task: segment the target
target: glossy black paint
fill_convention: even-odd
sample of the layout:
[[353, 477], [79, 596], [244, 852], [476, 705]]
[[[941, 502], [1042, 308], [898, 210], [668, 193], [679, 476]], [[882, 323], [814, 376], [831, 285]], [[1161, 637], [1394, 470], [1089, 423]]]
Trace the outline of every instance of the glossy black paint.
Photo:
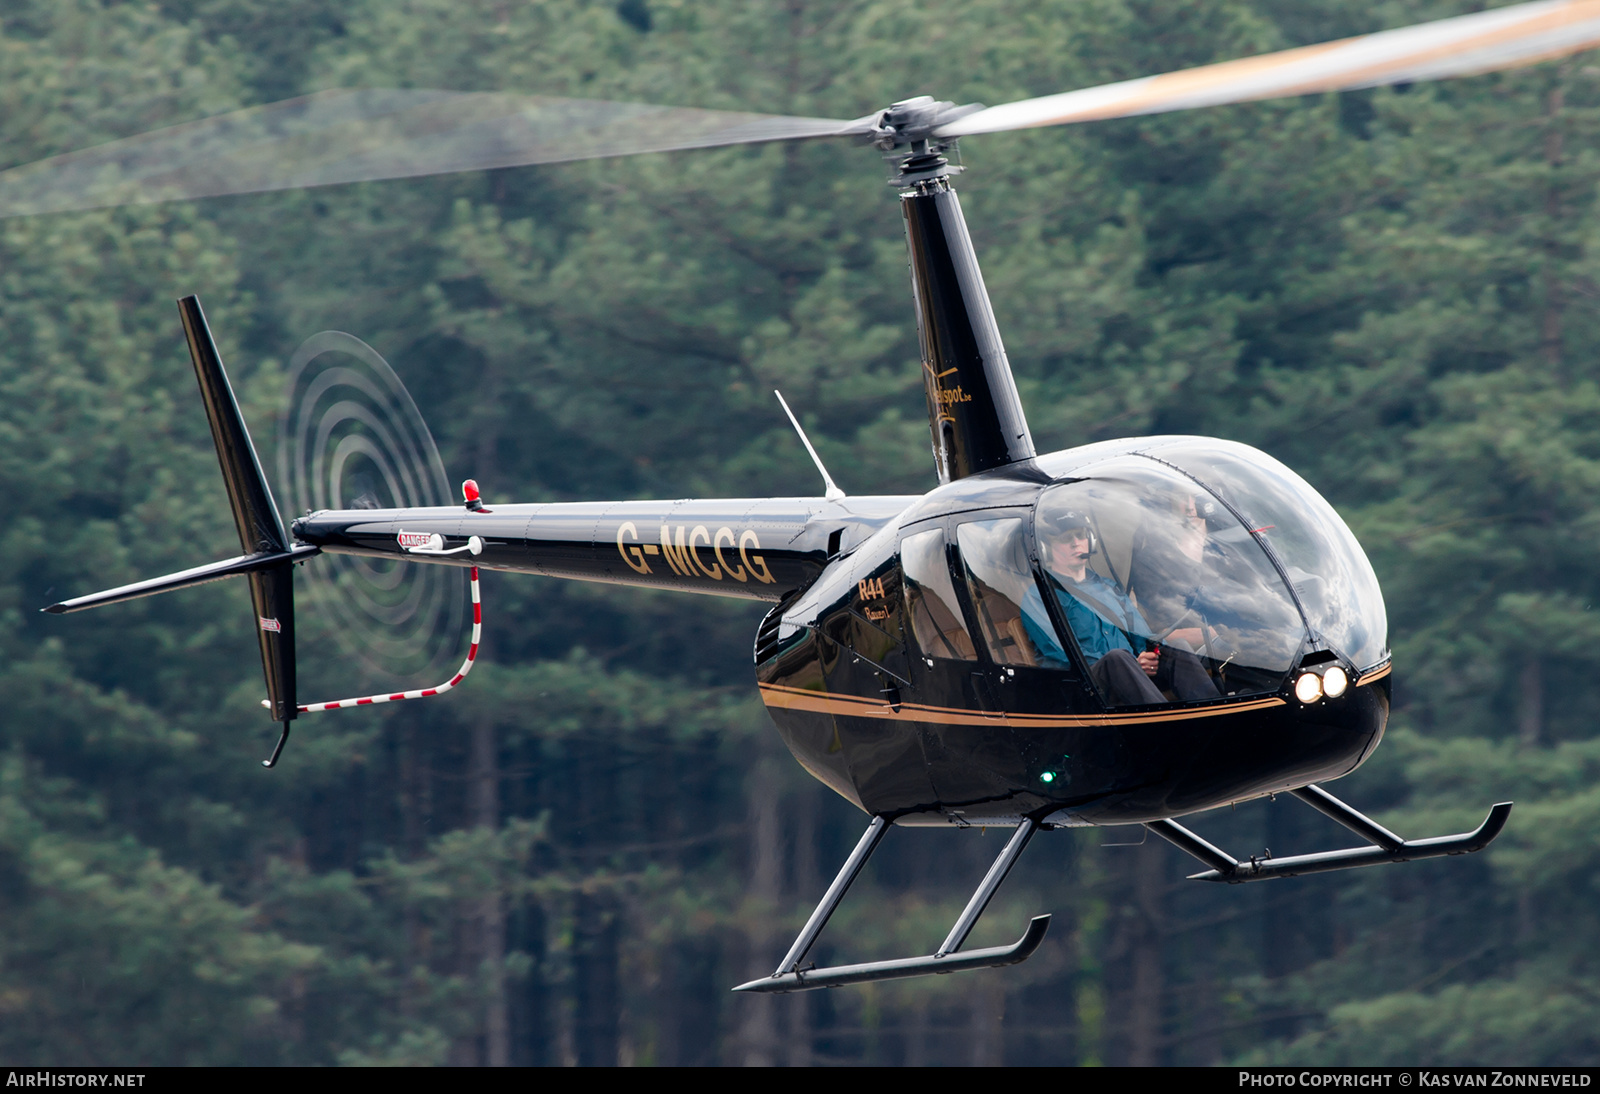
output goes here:
[[177, 301], [181, 319], [233, 513], [243, 553], [285, 550], [289, 542], [221, 361], [198, 298], [191, 295]]
[[941, 484], [1000, 467], [1033, 458], [1035, 451], [958, 198], [944, 177], [920, 181], [901, 195], [934, 456]]
[[477, 535], [483, 543], [482, 555], [461, 554], [440, 560], [409, 556], [420, 561], [769, 601], [813, 583], [829, 564], [831, 543], [840, 554], [849, 552], [916, 500], [891, 496], [843, 499], [795, 498], [601, 502], [506, 505], [488, 504], [478, 513], [461, 508], [320, 511], [298, 519], [293, 526], [296, 539], [331, 551], [393, 557], [404, 555], [397, 538], [400, 532], [440, 534], [450, 549]]
[[296, 663], [294, 652], [295, 621], [292, 564], [283, 563], [247, 574], [267, 688], [268, 711], [275, 721], [286, 723], [298, 717]]
[[[1387, 689], [1380, 683], [1354, 689], [1341, 698], [1298, 709], [1291, 700], [1280, 707], [1171, 722], [1026, 728], [1011, 724], [1002, 710], [985, 725], [952, 725], [929, 719], [886, 720], [771, 708], [771, 713], [791, 751], [809, 772], [866, 811], [893, 816], [900, 825], [1014, 824], [1019, 816], [1036, 816], [1053, 825], [1124, 824], [1171, 818], [1343, 776], [1356, 768], [1379, 743], [1388, 715]], [[1048, 770], [1054, 779], [1047, 787], [1040, 778]]]
[[[400, 531], [441, 534], [450, 548], [480, 536], [483, 554], [414, 559], [779, 602], [757, 632], [757, 677], [774, 720], [795, 756], [814, 775], [865, 810], [911, 824], [1013, 823], [1024, 814], [1056, 824], [1127, 823], [1177, 816], [1346, 774], [1365, 758], [1380, 740], [1388, 709], [1386, 680], [1307, 707], [1282, 688], [1275, 694], [1135, 713], [1108, 712], [1083, 670], [995, 664], [984, 652], [972, 662], [927, 658], [916, 646], [905, 621], [900, 542], [927, 529], [1004, 517], [1028, 519], [1041, 491], [1059, 480], [1045, 467], [1074, 463], [1066, 452], [957, 479], [919, 498], [757, 499], [487, 506], [481, 513], [455, 508], [318, 512], [294, 522], [295, 537], [320, 549], [396, 557]], [[871, 716], [855, 713], [863, 701], [881, 708]]]
[[[976, 520], [1017, 521], [1038, 588], [1012, 586], [1038, 607], [1030, 620], [994, 616], [986, 625], [1039, 626], [1047, 614], [1057, 634], [1071, 636], [1040, 567], [1032, 517], [1042, 490], [1084, 474], [1105, 457], [1199, 438], [1132, 438], [1037, 458], [965, 222], [942, 158], [928, 151], [909, 159], [900, 183], [931, 433], [941, 486], [923, 496], [595, 502], [315, 512], [293, 522], [293, 551], [350, 553], [760, 600], [776, 605], [758, 629], [755, 658], [763, 697], [793, 753], [814, 775], [866, 810], [904, 824], [1075, 824], [1156, 821], [1345, 774], [1361, 762], [1381, 739], [1389, 705], [1386, 678], [1305, 707], [1269, 674], [1224, 699], [1108, 711], [1070, 637], [1062, 643], [1069, 665], [1032, 655], [1010, 665], [1026, 639], [990, 637], [969, 659], [952, 647], [946, 660], [921, 650], [907, 620], [900, 547], [905, 538], [942, 529], [956, 610], [973, 636], [979, 632], [974, 595], [962, 585], [957, 527]], [[273, 717], [286, 721], [295, 714], [291, 549], [197, 300], [179, 305], [245, 557], [59, 606], [64, 611], [236, 573], [249, 579]], [[405, 535], [440, 536], [447, 551], [471, 544], [477, 552], [428, 556], [401, 546]], [[1301, 653], [1331, 654], [1302, 611]], [[938, 573], [934, 542], [923, 536], [918, 573]], [[1382, 638], [1381, 596], [1371, 632]], [[1261, 530], [1233, 512], [1257, 541]], [[1278, 564], [1286, 589], [1294, 578]]]
[[191, 587], [272, 568], [284, 563], [300, 562], [321, 552], [319, 548], [301, 544], [281, 552], [266, 552], [241, 556], [204, 565], [184, 571], [49, 605], [41, 610], [51, 614], [65, 614]]
[[905, 536], [970, 520], [1029, 516], [1029, 507], [1050, 479], [1036, 464], [1025, 463], [952, 483], [923, 497], [800, 595], [779, 607], [763, 625], [756, 652], [757, 676], [774, 720], [794, 755], [813, 775], [870, 813], [892, 816], [901, 824], [1013, 823], [1027, 815], [1056, 824], [1121, 824], [1176, 816], [1348, 774], [1380, 741], [1388, 711], [1388, 678], [1305, 707], [1284, 687], [1272, 694], [1126, 713], [1108, 711], [1082, 671], [996, 664], [983, 653], [972, 662], [926, 657], [906, 626], [899, 544]]
[[[284, 555], [290, 544], [198, 299], [191, 295], [178, 301], [180, 315], [243, 551], [248, 555]], [[286, 723], [297, 717], [293, 587], [291, 561], [279, 561], [245, 571], [250, 587], [255, 624], [268, 694], [268, 711], [274, 720]]]

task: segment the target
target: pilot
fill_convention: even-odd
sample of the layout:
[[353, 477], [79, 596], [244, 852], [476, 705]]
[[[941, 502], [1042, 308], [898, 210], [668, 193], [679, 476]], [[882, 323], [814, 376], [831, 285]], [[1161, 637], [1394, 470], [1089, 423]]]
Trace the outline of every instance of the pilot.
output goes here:
[[[1188, 651], [1160, 645], [1149, 639], [1152, 630], [1138, 607], [1118, 585], [1088, 568], [1095, 545], [1089, 521], [1083, 514], [1068, 510], [1040, 521], [1040, 541], [1059, 605], [1089, 666], [1091, 678], [1111, 705], [1159, 704], [1168, 701], [1160, 688], [1165, 686], [1182, 702], [1218, 698], [1219, 692], [1197, 657]], [[1047, 623], [1042, 600], [1035, 589], [1029, 589], [1023, 607], [1024, 625], [1046, 664], [1066, 667], [1067, 658]], [[1194, 640], [1201, 636], [1196, 626]]]
[[[1057, 600], [1089, 667], [1091, 679], [1112, 705], [1160, 704], [1167, 701], [1152, 681], [1160, 667], [1159, 653], [1143, 649], [1150, 628], [1122, 588], [1087, 567], [1094, 545], [1088, 519], [1081, 513], [1067, 510], [1039, 523], [1039, 539]], [[1025, 628], [1039, 650], [1043, 665], [1068, 668], [1068, 657], [1055, 637], [1036, 587], [1025, 592], [1022, 614]]]

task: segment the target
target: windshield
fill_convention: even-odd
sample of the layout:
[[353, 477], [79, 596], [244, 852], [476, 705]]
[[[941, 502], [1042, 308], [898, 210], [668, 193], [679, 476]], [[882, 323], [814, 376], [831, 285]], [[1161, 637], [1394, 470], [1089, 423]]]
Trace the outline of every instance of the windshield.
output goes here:
[[1150, 451], [1152, 458], [1170, 463], [1194, 476], [1237, 510], [1275, 553], [1285, 569], [1314, 632], [1359, 669], [1368, 669], [1388, 658], [1386, 612], [1377, 577], [1355, 537], [1333, 508], [1303, 479], [1280, 462], [1248, 446], [1220, 440], [1188, 439]]
[[[1301, 614], [1266, 550], [1218, 499], [1185, 475], [1140, 456], [1123, 456], [1085, 469], [1094, 477], [1053, 487], [1042, 494], [1035, 513], [1035, 533], [1047, 587], [1097, 686], [1111, 706], [1177, 702], [1277, 691], [1307, 636]], [[1046, 662], [1065, 653], [1045, 648], [1047, 636], [1027, 627]]]

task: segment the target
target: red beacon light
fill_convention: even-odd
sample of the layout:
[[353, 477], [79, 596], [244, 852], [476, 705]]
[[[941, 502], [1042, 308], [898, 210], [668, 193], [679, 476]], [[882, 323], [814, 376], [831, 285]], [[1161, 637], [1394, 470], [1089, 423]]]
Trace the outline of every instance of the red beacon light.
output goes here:
[[463, 481], [461, 488], [464, 499], [465, 506], [469, 511], [478, 512], [490, 512], [485, 508], [481, 499], [478, 485], [474, 479], [468, 479]]

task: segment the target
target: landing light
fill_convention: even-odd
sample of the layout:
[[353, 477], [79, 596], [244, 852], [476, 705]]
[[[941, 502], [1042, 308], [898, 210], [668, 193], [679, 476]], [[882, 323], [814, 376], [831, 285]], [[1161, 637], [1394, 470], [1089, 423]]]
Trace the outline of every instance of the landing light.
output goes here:
[[1302, 703], [1309, 704], [1319, 699], [1323, 693], [1323, 686], [1322, 681], [1315, 673], [1305, 672], [1297, 679], [1294, 686], [1295, 695]]
[[1350, 682], [1345, 671], [1338, 666], [1332, 666], [1325, 671], [1322, 678], [1322, 687], [1325, 694], [1330, 698], [1337, 698], [1345, 692]]
[[1056, 776], [1054, 772], [1050, 771], [1045, 771], [1039, 775], [1040, 781], [1047, 784], [1053, 782]]

